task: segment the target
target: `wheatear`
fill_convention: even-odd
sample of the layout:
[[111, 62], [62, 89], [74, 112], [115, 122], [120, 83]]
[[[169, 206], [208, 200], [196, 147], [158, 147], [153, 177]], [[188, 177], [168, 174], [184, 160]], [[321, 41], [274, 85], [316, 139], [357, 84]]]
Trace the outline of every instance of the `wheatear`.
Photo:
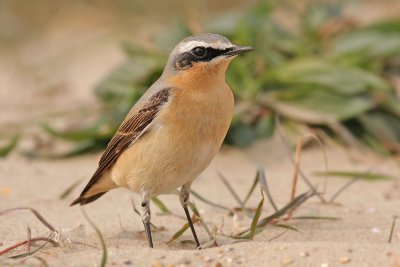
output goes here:
[[234, 100], [232, 92], [225, 80], [225, 73], [230, 62], [235, 56], [253, 49], [234, 45], [226, 38], [216, 34], [200, 34], [185, 38], [174, 48], [160, 77], [132, 108], [111, 140], [101, 158], [97, 169], [79, 197], [71, 205], [79, 204], [84, 205], [95, 200], [111, 189], [124, 187], [142, 195], [142, 220], [145, 228], [149, 246], [153, 248], [150, 226], [150, 197], [165, 193], [169, 193], [180, 187], [180, 201], [183, 207], [197, 246], [200, 246], [188, 209], [189, 195], [192, 182], [210, 163], [220, 148], [228, 130], [233, 114]]

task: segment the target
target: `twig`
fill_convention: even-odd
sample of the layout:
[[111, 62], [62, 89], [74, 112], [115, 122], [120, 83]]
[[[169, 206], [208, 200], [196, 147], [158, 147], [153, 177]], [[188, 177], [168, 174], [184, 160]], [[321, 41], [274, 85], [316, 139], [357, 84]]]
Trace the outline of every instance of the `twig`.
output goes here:
[[[330, 204], [334, 202], [337, 197], [351, 185], [355, 182], [361, 178], [358, 176], [354, 176], [353, 179], [348, 182], [343, 186], [335, 193], [332, 196], [328, 203]], [[375, 166], [379, 165], [385, 158], [383, 158], [377, 162], [367, 170], [366, 174], [370, 174], [375, 168]]]
[[219, 177], [227, 188], [228, 190], [232, 195], [241, 207], [243, 208], [244, 205], [243, 202], [238, 195], [234, 190], [233, 188], [228, 182], [221, 172], [217, 171]]
[[[280, 122], [280, 119], [278, 114], [276, 114], [275, 117], [277, 128], [277, 132], [286, 150], [293, 165], [295, 165], [295, 160], [293, 159], [291, 150], [287, 143], [286, 139], [284, 137]], [[302, 179], [313, 192], [318, 192], [315, 186], [312, 185], [312, 184], [304, 173], [301, 168], [299, 168], [299, 172]], [[318, 194], [314, 194], [324, 203], [326, 203], [326, 201], [324, 197], [320, 194], [316, 193]]]
[[357, 177], [353, 178], [353, 179], [349, 181], [343, 186], [334, 194], [333, 195], [329, 201], [328, 203], [330, 203], [330, 204], [334, 202], [337, 197], [351, 185], [358, 180], [360, 179]]
[[269, 189], [266, 178], [264, 170], [261, 165], [258, 169], [258, 181], [260, 184], [262, 188], [266, 194], [268, 199], [272, 206], [275, 212], [279, 211], [275, 203], [269, 190]]
[[27, 238], [28, 236], [27, 242], [28, 240], [27, 245], [27, 253], [31, 252], [30, 251], [31, 239], [31, 230], [29, 226], [27, 226]]
[[272, 241], [280, 237], [289, 231], [289, 229], [286, 229], [286, 230], [276, 236], [273, 237], [268, 240], [268, 241]]
[[[324, 133], [326, 136], [326, 133], [322, 131], [313, 131], [311, 135], [312, 135], [319, 145], [324, 157], [325, 171], [328, 172], [329, 167], [327, 154], [325, 148], [324, 144], [323, 146], [323, 141], [324, 141], [321, 136], [322, 134], [320, 133]], [[325, 194], [327, 190], [328, 180], [328, 175], [325, 175], [324, 179], [324, 183], [322, 192], [323, 196]]]
[[219, 208], [224, 210], [231, 211], [231, 209], [222, 205], [212, 202], [206, 199], [195, 191], [193, 190], [190, 191], [192, 195], [201, 201], [211, 206]]
[[17, 243], [1, 251], [0, 252], [0, 256], [8, 252], [26, 244], [29, 242], [32, 244], [32, 243], [40, 241], [50, 242], [52, 245], [56, 247], [60, 245], [55, 241], [52, 239], [47, 238], [49, 237], [35, 237], [37, 238], [32, 238], [29, 240], [25, 240]]
[[[52, 232], [47, 239], [45, 243], [43, 243], [40, 247], [33, 251], [28, 253], [19, 254], [14, 256], [8, 257], [14, 259], [22, 258], [33, 255], [34, 254], [42, 249], [47, 243], [51, 242], [53, 237], [54, 237], [56, 232]], [[58, 244], [56, 241], [57, 245], [58, 247]]]
[[215, 226], [213, 226], [212, 232], [211, 236], [210, 241], [208, 241], [200, 246], [202, 250], [203, 249], [204, 249], [218, 246], [217, 239], [216, 241], [217, 233], [218, 228]]
[[390, 232], [389, 236], [388, 243], [391, 243], [392, 241], [392, 239], [395, 227], [396, 222], [398, 218], [398, 217], [396, 214], [394, 217], [393, 215], [393, 219]]
[[[290, 200], [292, 202], [295, 197], [297, 185], [297, 182], [300, 169], [300, 165], [301, 153], [304, 142], [304, 138], [301, 138], [297, 144], [296, 144], [295, 163], [295, 168], [294, 173], [292, 179], [292, 184]], [[291, 208], [288, 213], [286, 219], [289, 220], [292, 216], [293, 212], [293, 208]]]

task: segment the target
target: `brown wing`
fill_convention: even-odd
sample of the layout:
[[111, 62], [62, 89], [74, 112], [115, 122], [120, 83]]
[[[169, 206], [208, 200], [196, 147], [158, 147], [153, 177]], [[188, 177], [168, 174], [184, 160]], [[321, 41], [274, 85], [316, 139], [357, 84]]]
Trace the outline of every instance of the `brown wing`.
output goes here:
[[[106, 170], [108, 170], [114, 163], [125, 149], [133, 142], [144, 133], [145, 128], [151, 123], [158, 113], [160, 109], [168, 100], [170, 93], [170, 88], [166, 88], [154, 94], [142, 108], [138, 112], [128, 119], [125, 120], [121, 125], [118, 130], [109, 143], [99, 162], [98, 167], [91, 179], [82, 192], [79, 198], [70, 205], [79, 204], [77, 203], [84, 204], [91, 202], [84, 199], [84, 194], [99, 180]], [[100, 195], [94, 199], [97, 199]]]

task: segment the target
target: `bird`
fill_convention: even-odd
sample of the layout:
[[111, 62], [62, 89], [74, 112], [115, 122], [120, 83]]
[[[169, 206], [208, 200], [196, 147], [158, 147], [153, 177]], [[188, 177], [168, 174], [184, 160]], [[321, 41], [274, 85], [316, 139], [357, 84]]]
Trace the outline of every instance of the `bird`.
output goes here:
[[154, 247], [150, 228], [151, 222], [150, 198], [162, 194], [167, 194], [179, 190], [179, 199], [183, 208], [197, 248], [201, 247], [188, 209], [190, 189], [193, 181], [211, 162], [219, 150], [227, 133], [233, 116], [234, 98], [232, 91], [225, 80], [225, 75], [231, 60], [240, 54], [251, 51], [253, 47], [233, 45], [225, 36], [211, 33], [203, 33], [183, 38], [171, 52], [163, 71], [158, 80], [151, 85], [139, 100], [135, 103], [110, 141], [100, 159], [96, 170], [79, 197], [72, 202], [71, 206], [78, 204], [83, 205], [93, 202], [110, 190], [121, 187], [126, 188], [141, 195], [141, 216], [149, 247]]

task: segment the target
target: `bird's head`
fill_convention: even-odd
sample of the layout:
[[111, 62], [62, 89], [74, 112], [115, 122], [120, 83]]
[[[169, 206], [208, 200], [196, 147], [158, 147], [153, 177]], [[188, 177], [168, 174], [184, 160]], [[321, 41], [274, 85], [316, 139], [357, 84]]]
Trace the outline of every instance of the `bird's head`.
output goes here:
[[253, 50], [251, 47], [233, 45], [226, 37], [215, 34], [205, 33], [207, 34], [200, 34], [188, 37], [179, 42], [170, 55], [165, 71], [175, 74], [184, 74], [198, 76], [215, 74], [224, 75], [227, 68], [230, 62], [235, 56]]

